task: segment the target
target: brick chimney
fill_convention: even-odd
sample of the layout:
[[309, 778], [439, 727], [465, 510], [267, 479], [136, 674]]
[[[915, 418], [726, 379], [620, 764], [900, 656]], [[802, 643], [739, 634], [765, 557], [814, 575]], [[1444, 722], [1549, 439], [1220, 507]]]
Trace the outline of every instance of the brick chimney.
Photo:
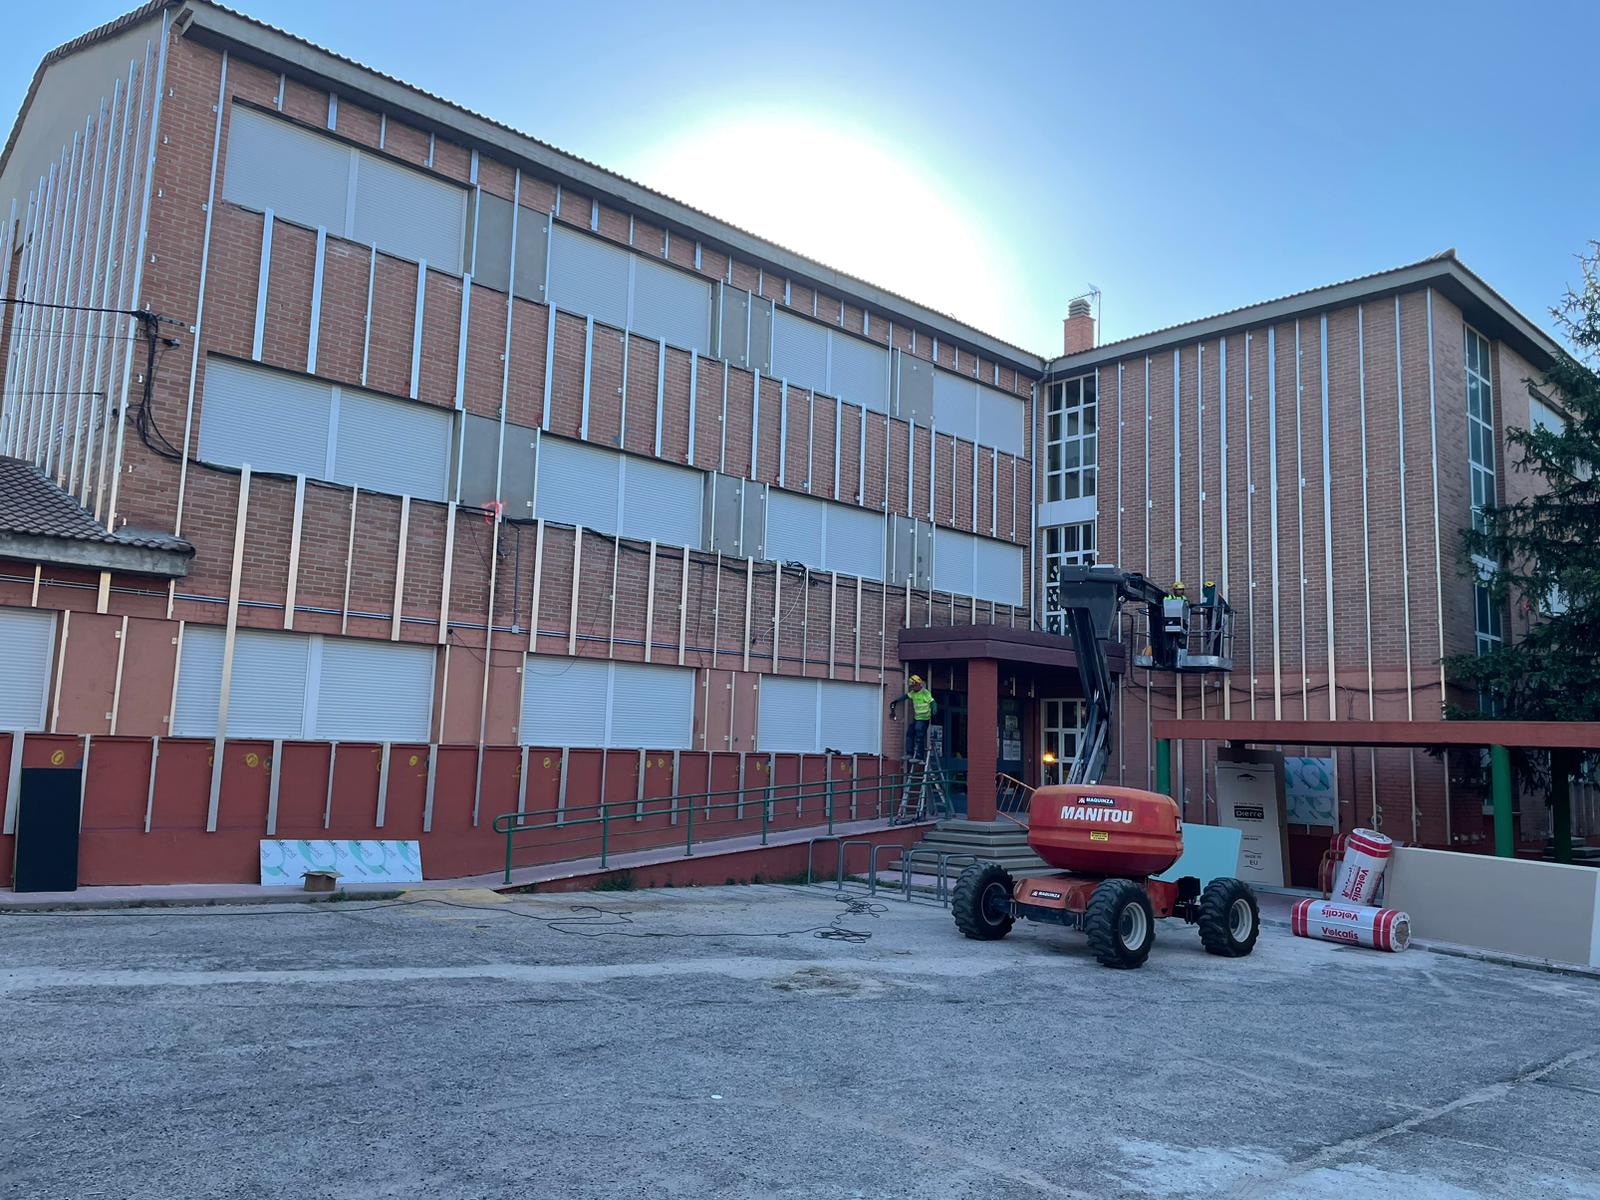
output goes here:
[[1090, 350], [1095, 346], [1095, 324], [1091, 312], [1090, 302], [1084, 298], [1077, 298], [1069, 303], [1068, 314], [1064, 322], [1064, 353], [1070, 355]]

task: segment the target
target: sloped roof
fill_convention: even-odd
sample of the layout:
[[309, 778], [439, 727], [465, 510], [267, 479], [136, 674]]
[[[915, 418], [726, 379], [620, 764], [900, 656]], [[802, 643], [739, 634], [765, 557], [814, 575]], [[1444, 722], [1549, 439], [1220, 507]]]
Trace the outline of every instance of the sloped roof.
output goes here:
[[171, 535], [130, 530], [109, 532], [93, 515], [28, 461], [0, 455], [0, 555], [153, 574], [184, 575], [195, 550], [189, 542]]

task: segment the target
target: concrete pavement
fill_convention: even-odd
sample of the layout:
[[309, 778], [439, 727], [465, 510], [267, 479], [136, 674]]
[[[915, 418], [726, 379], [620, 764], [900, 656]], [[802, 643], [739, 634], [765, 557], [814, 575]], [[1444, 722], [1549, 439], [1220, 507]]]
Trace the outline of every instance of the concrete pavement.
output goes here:
[[34, 1197], [714, 1197], [1345, 1197], [1360, 1193], [1452, 1200], [1600, 1196], [1600, 1153], [1591, 1131], [1600, 1084], [1600, 991], [1593, 982], [1429, 954], [1390, 955], [1298, 939], [1270, 926], [1249, 960], [1206, 956], [1193, 929], [1166, 921], [1145, 969], [1119, 973], [1097, 967], [1077, 933], [1027, 924], [996, 944], [961, 940], [941, 908], [895, 901], [853, 912], [820, 890], [751, 887], [512, 897], [474, 891], [335, 905], [33, 914], [0, 917], [0, 1194]]

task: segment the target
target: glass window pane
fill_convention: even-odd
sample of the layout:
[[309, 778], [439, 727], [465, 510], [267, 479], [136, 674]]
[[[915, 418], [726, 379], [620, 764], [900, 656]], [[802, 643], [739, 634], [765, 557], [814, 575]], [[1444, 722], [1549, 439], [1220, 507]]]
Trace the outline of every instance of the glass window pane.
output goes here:
[[1083, 492], [1086, 497], [1093, 497], [1096, 493], [1096, 470], [1091, 467], [1084, 472], [1084, 479]]
[[1078, 473], [1074, 472], [1066, 475], [1063, 480], [1061, 499], [1079, 499], [1080, 482]]
[[1091, 375], [1083, 378], [1082, 383], [1082, 397], [1084, 402], [1091, 403], [1096, 399], [1096, 392], [1095, 377]]

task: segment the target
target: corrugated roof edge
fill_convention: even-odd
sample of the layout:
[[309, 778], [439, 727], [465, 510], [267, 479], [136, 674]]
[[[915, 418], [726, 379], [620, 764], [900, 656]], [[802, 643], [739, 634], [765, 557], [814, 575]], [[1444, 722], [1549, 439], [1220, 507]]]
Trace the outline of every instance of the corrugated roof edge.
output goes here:
[[1109, 360], [1125, 358], [1187, 342], [1230, 333], [1310, 311], [1330, 308], [1419, 286], [1435, 281], [1451, 281], [1458, 291], [1490, 310], [1504, 324], [1504, 330], [1536, 367], [1565, 352], [1555, 339], [1537, 326], [1459, 259], [1453, 247], [1418, 261], [1240, 307], [1111, 342], [1075, 354], [1057, 357], [1047, 364], [1047, 376], [1078, 372]]
[[[58, 60], [169, 8], [182, 8], [173, 26], [186, 35], [192, 29], [295, 65], [305, 74], [331, 80], [332, 64], [340, 64], [447, 111], [433, 116], [394, 98], [385, 107], [411, 112], [425, 123], [449, 129], [464, 141], [495, 148], [489, 129], [523, 142], [523, 148], [502, 142], [497, 148], [593, 190], [602, 191], [624, 206], [643, 210], [717, 248], [734, 251], [737, 257], [770, 265], [788, 275], [840, 294], [863, 308], [880, 311], [900, 309], [902, 314], [968, 350], [1036, 375], [1043, 371], [1047, 358], [902, 295], [822, 263], [523, 132], [258, 19], [209, 0], [154, 0], [52, 51], [41, 61], [0, 160], [2, 172], [45, 69]], [[279, 38], [329, 61], [321, 65], [288, 57], [285, 47], [272, 47], [261, 35]], [[676, 216], [651, 204], [676, 207], [685, 216]], [[486, 130], [474, 131], [462, 119], [482, 123]], [[556, 162], [539, 162], [536, 151], [555, 158]], [[230, 23], [256, 31], [253, 36]], [[583, 180], [585, 171], [599, 178]]]

